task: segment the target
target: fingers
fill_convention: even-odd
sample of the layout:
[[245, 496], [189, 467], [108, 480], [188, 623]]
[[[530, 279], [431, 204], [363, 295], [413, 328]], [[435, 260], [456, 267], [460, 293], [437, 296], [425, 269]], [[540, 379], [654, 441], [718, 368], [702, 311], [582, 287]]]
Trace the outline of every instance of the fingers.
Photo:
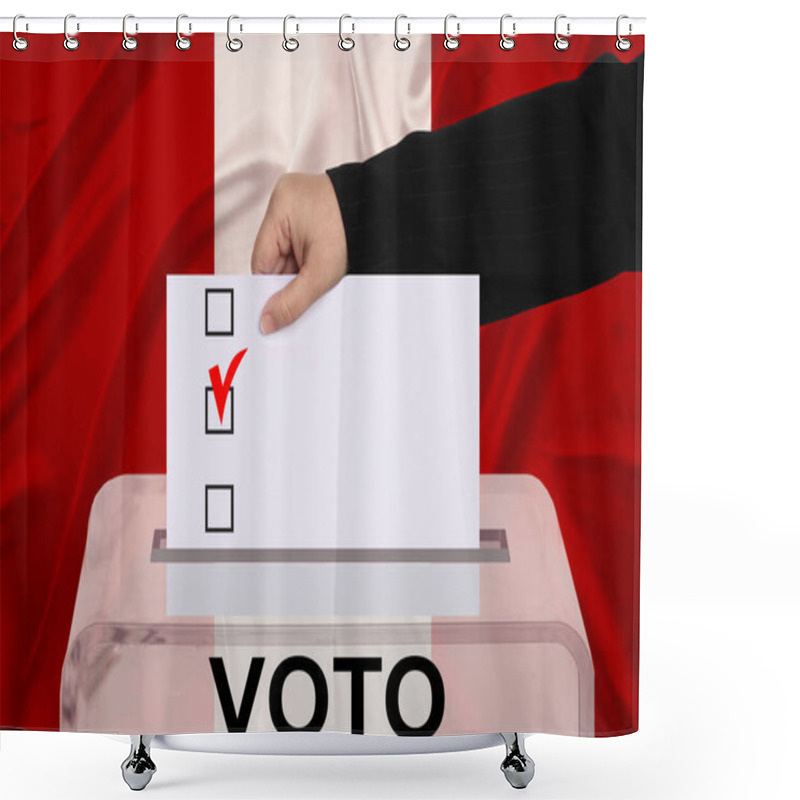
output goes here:
[[294, 279], [281, 290], [272, 295], [267, 302], [261, 315], [260, 326], [262, 333], [267, 334], [280, 330], [293, 322], [330, 288], [329, 282], [325, 278], [325, 274], [320, 263], [309, 262], [300, 271]]
[[275, 192], [272, 196], [255, 241], [251, 257], [251, 273], [274, 273], [297, 272], [298, 266], [294, 256], [291, 239], [286, 220], [286, 210]]
[[334, 188], [327, 175], [285, 174], [278, 182], [273, 190], [264, 219], [257, 235], [251, 258], [251, 270], [255, 273], [297, 273], [297, 277], [269, 299], [262, 312], [260, 326], [263, 333], [267, 334], [285, 327], [293, 322], [343, 277], [347, 269], [347, 249], [345, 231]]

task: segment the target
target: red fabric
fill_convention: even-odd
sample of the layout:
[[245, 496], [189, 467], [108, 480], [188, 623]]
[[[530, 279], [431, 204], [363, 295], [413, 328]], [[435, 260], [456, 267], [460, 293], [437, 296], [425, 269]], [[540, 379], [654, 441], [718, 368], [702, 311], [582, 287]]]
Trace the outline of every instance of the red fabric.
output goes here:
[[[92, 34], [74, 54], [63, 50], [61, 35], [29, 36], [32, 45], [24, 54], [12, 50], [9, 33], [0, 38], [0, 165], [3, 189], [0, 204], [0, 727], [58, 730], [60, 682], [92, 499], [103, 484], [120, 473], [165, 473], [165, 274], [213, 272], [213, 43], [210, 35], [193, 35], [191, 50], [178, 52], [172, 34], [148, 34], [147, 43], [129, 54], [120, 47], [119, 34]], [[640, 274], [627, 273], [586, 292], [484, 327], [481, 332], [481, 472], [534, 474], [544, 482], [556, 504], [595, 663], [597, 735], [631, 731], [637, 727], [638, 621]], [[641, 52], [640, 40], [625, 56], [613, 49], [614, 39], [575, 38], [566, 54], [554, 50], [551, 36], [519, 37], [515, 51], [501, 52], [495, 36], [468, 36], [457, 51], [449, 52], [433, 39], [432, 124], [435, 129], [524, 92], [577, 76], [602, 48], [625, 60]]]
[[[638, 728], [640, 428], [640, 333], [641, 273], [625, 272], [613, 279], [581, 293], [481, 327], [481, 473], [529, 473], [542, 481], [554, 500], [595, 666], [595, 723], [597, 736], [631, 732]], [[555, 51], [552, 36], [519, 36], [514, 51], [501, 51], [497, 36], [466, 36], [457, 51], [447, 51], [436, 37], [432, 44], [432, 129], [437, 129], [516, 96], [577, 76], [604, 51], [627, 61], [643, 51], [642, 37], [633, 38], [634, 46], [623, 55], [614, 48], [616, 37], [576, 37], [567, 52]]]
[[119, 34], [90, 34], [73, 54], [65, 52], [61, 35], [31, 35], [27, 52], [14, 52], [9, 33], [1, 36], [0, 109], [2, 193], [0, 200], [0, 393], [0, 726], [58, 730], [60, 681], [82, 561], [91, 501], [104, 483], [120, 473], [164, 473], [166, 468], [166, 272], [213, 272], [213, 36], [195, 34], [189, 51], [178, 52], [171, 34], [151, 34], [133, 53], [121, 49]]
[[626, 64], [644, 51], [644, 36], [631, 37], [632, 46], [628, 51], [620, 52], [615, 48], [616, 36], [579, 36], [574, 38], [566, 51], [555, 51], [553, 35], [523, 35], [516, 37], [517, 45], [510, 51], [500, 50], [499, 35], [465, 35], [456, 51], [447, 51], [443, 45], [443, 37], [432, 36], [432, 128], [436, 129], [453, 123], [511, 98], [563, 81], [577, 78], [589, 64], [605, 53], [611, 54]]

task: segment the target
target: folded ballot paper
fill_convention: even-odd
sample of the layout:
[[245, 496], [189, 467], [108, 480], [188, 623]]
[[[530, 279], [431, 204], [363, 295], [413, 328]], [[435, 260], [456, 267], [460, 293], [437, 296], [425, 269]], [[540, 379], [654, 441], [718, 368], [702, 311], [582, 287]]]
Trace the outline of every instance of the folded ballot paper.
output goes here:
[[477, 614], [477, 563], [452, 563], [441, 550], [479, 549], [479, 278], [475, 276], [347, 276], [288, 328], [265, 336], [258, 330], [261, 311], [268, 298], [291, 280], [291, 276], [169, 276], [167, 280], [167, 522], [165, 549], [181, 556], [168, 566], [168, 605], [170, 614]]

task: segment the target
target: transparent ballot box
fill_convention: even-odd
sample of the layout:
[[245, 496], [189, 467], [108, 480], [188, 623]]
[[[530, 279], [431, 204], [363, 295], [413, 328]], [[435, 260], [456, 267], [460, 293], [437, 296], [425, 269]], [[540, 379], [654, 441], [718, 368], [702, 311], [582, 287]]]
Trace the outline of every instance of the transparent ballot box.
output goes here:
[[[480, 479], [480, 547], [472, 549], [390, 551], [289, 549], [204, 552], [168, 546], [165, 475], [122, 475], [104, 484], [94, 500], [61, 685], [61, 730], [101, 733], [154, 734], [314, 730], [389, 735], [456, 735], [518, 730], [594, 736], [594, 669], [553, 501], [540, 480], [528, 475], [483, 475]], [[397, 593], [420, 599], [417, 609], [446, 609], [454, 587], [475, 600], [468, 613], [387, 613]], [[316, 578], [331, 613], [316, 613], [302, 601]], [[400, 570], [392, 573], [377, 568], [390, 562]], [[372, 609], [369, 600], [383, 596], [387, 601]], [[384, 586], [376, 585], [375, 574], [386, 577]], [[176, 603], [175, 591], [190, 599]], [[242, 604], [255, 599], [250, 614]]]

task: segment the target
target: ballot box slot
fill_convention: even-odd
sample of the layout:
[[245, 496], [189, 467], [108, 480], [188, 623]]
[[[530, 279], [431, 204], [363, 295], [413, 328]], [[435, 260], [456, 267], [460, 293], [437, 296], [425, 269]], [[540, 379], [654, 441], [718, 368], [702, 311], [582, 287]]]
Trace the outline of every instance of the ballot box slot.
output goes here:
[[505, 529], [480, 529], [480, 548], [215, 548], [168, 548], [167, 543], [167, 530], [155, 529], [151, 553], [151, 562], [186, 563], [246, 563], [269, 562], [297, 563], [304, 562], [327, 563], [333, 562], [394, 563], [487, 563], [506, 562], [510, 560]]

